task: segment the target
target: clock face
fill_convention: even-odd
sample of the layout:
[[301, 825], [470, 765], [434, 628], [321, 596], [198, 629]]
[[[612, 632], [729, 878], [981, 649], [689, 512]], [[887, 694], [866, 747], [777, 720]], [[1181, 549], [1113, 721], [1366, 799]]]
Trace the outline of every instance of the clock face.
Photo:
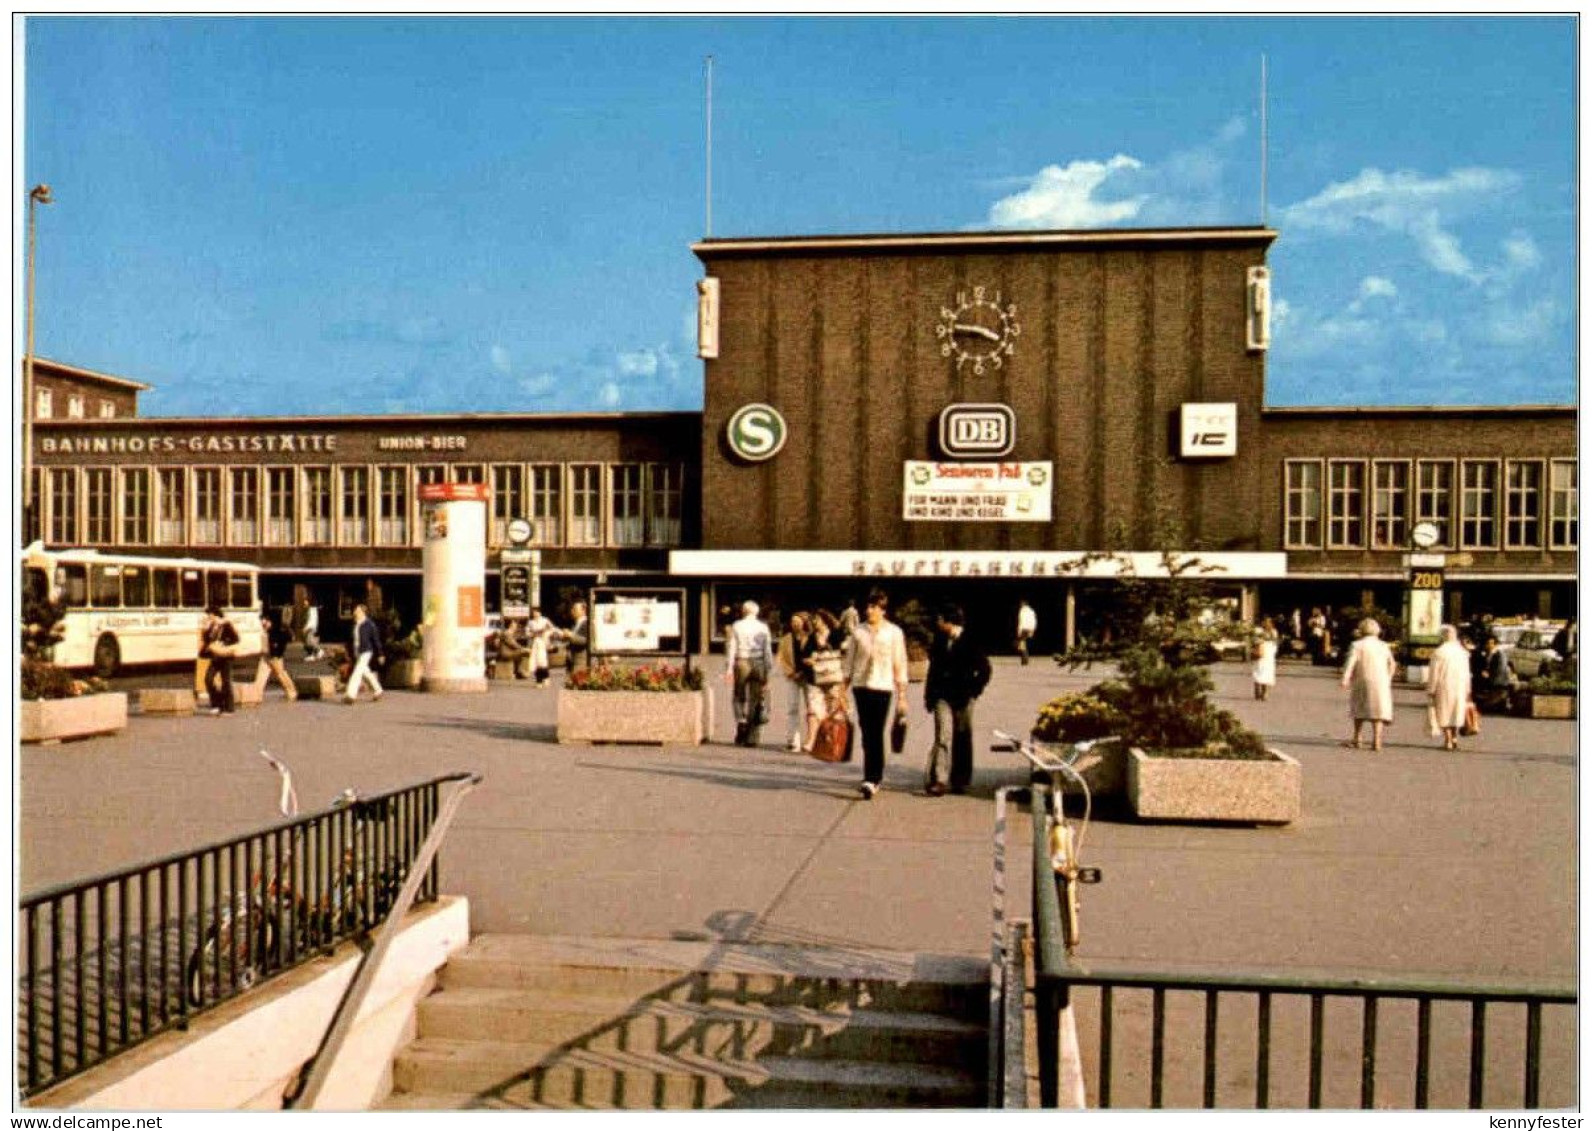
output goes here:
[[978, 285], [970, 292], [957, 292], [954, 305], [941, 307], [936, 327], [941, 356], [955, 358], [958, 371], [966, 364], [976, 374], [1001, 369], [1015, 350], [1015, 340], [1020, 333], [1016, 303], [1003, 303], [1000, 293]]
[[1429, 521], [1423, 521], [1416, 524], [1411, 531], [1411, 540], [1418, 547], [1424, 549], [1436, 544], [1440, 536], [1440, 532], [1435, 524]]
[[509, 540], [517, 544], [529, 541], [532, 534], [532, 527], [529, 521], [523, 518], [515, 518], [508, 523], [507, 530]]

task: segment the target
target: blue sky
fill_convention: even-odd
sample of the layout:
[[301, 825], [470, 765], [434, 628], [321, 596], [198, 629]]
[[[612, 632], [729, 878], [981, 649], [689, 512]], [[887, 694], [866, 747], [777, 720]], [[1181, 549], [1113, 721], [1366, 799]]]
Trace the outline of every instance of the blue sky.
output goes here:
[[714, 55], [714, 236], [1259, 223], [1259, 64], [1269, 58], [1269, 223], [1282, 232], [1271, 253], [1276, 317], [1267, 377], [1270, 404], [1454, 404], [1566, 402], [1576, 399], [1575, 22], [1559, 18], [846, 18], [388, 19], [43, 17], [26, 21], [25, 129], [19, 187], [48, 181], [57, 201], [39, 211], [37, 354], [153, 383], [144, 408], [153, 415], [700, 408], [701, 364], [694, 356], [694, 241], [704, 233], [703, 56]]

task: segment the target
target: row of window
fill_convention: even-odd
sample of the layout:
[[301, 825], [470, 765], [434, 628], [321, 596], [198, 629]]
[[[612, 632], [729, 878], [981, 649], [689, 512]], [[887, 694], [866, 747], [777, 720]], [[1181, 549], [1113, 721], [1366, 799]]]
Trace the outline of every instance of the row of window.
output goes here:
[[1436, 549], [1573, 550], [1578, 546], [1578, 465], [1575, 459], [1432, 459], [1400, 460], [1313, 459], [1285, 461], [1284, 549], [1408, 549], [1413, 525], [1428, 522], [1438, 530]]
[[533, 546], [679, 546], [682, 536], [684, 465], [655, 463], [583, 464], [338, 465], [298, 467], [49, 467], [37, 485], [48, 542], [54, 545], [133, 546], [419, 546], [419, 485], [447, 481], [489, 484], [491, 491], [488, 543], [505, 544], [509, 520], [523, 516], [533, 522]]
[[[35, 419], [51, 419], [54, 415], [54, 390], [47, 388], [37, 388], [35, 392], [36, 401]], [[83, 394], [73, 393], [66, 396], [67, 417], [71, 419], [82, 419], [86, 417], [86, 399]], [[116, 414], [116, 404], [110, 399], [100, 399], [98, 403], [98, 417], [104, 419], [114, 418]]]
[[[182, 567], [153, 567], [123, 564], [89, 565], [70, 561], [59, 566], [56, 582], [62, 602], [70, 608], [146, 608], [199, 610], [211, 604], [244, 609], [255, 608], [255, 583], [253, 573]], [[46, 593], [48, 581], [41, 570], [30, 570], [29, 584], [39, 593]]]

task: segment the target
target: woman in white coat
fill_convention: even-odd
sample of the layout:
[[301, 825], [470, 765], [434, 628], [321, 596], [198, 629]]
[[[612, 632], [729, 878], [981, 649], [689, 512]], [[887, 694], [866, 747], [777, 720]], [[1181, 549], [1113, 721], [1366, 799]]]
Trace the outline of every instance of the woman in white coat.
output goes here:
[[1441, 631], [1443, 642], [1432, 654], [1428, 674], [1428, 695], [1436, 725], [1441, 728], [1445, 750], [1457, 750], [1457, 738], [1465, 723], [1466, 708], [1471, 692], [1470, 654], [1459, 641], [1457, 629], [1451, 625], [1443, 625]]
[[1277, 675], [1277, 659], [1279, 635], [1271, 618], [1265, 618], [1255, 637], [1252, 652], [1252, 678], [1254, 698], [1263, 701], [1268, 698], [1271, 688], [1275, 686]]
[[1392, 681], [1396, 666], [1391, 650], [1380, 638], [1380, 625], [1372, 618], [1365, 618], [1358, 627], [1358, 638], [1352, 646], [1342, 674], [1341, 686], [1350, 690], [1350, 713], [1353, 720], [1353, 739], [1343, 745], [1360, 749], [1362, 726], [1369, 721], [1372, 728], [1372, 750], [1382, 751], [1384, 728], [1393, 718]]

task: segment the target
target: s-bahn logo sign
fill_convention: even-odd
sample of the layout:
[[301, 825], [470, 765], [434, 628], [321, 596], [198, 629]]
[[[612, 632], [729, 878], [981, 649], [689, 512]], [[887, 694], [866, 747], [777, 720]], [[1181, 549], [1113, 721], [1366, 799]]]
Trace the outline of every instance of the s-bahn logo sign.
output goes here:
[[1237, 413], [1235, 403], [1183, 403], [1180, 410], [1180, 424], [1181, 440], [1179, 451], [1183, 458], [1216, 458], [1236, 456]]
[[940, 450], [948, 457], [1000, 457], [1009, 453], [1015, 444], [1015, 414], [1011, 408], [1002, 404], [952, 404], [940, 413], [938, 434]]
[[730, 418], [726, 427], [726, 442], [733, 453], [741, 459], [750, 462], [760, 462], [770, 459], [780, 451], [786, 440], [788, 432], [786, 423], [779, 412], [768, 404], [754, 403], [741, 407]]

